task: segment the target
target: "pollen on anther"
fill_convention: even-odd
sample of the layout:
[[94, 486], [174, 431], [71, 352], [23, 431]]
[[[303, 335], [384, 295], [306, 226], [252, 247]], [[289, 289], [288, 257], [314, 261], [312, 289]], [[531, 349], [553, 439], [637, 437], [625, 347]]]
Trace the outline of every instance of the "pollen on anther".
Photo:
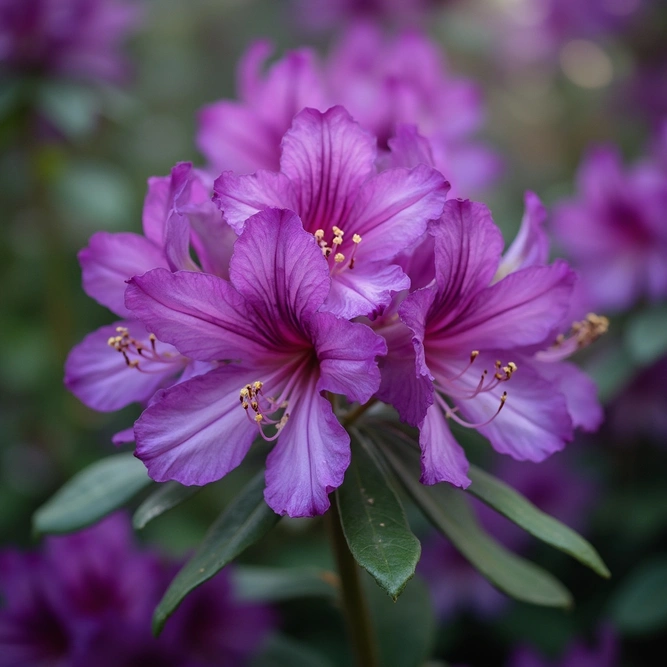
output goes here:
[[258, 391], [262, 389], [263, 385], [264, 384], [260, 381], [256, 381], [253, 383], [253, 387], [255, 391]]
[[315, 237], [317, 241], [321, 241], [323, 239], [324, 235], [324, 230], [322, 229], [317, 229], [314, 233], [314, 237]]
[[338, 227], [334, 225], [332, 228], [332, 229], [334, 236], [338, 237], [342, 237], [344, 235], [344, 231]]
[[263, 419], [263, 415], [260, 413], [259, 413], [255, 415], [255, 420], [259, 425]]
[[477, 350], [473, 350], [471, 353], [470, 357], [470, 361], [472, 362], [479, 356], [480, 352]]
[[344, 260], [345, 262], [345, 255], [341, 253], [336, 253], [336, 254], [334, 257], [334, 261], [337, 263], [342, 263]]
[[358, 234], [355, 233], [353, 236], [352, 241], [353, 239], [353, 243], [358, 244], [362, 241], [362, 237]]
[[334, 245], [340, 245], [343, 243], [343, 239], [342, 236], [337, 236], [333, 238], [332, 243]]

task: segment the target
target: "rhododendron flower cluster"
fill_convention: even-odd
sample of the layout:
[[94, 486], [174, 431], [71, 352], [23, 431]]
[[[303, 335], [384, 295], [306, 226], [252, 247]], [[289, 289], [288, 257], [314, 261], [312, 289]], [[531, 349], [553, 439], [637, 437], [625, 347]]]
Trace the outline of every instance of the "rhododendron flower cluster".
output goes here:
[[667, 226], [664, 221], [664, 213], [667, 202], [667, 142], [663, 136], [655, 154], [629, 167], [624, 167], [620, 152], [611, 145], [594, 147], [585, 156], [578, 170], [576, 196], [558, 204], [554, 216], [554, 230], [556, 237], [582, 276], [582, 299], [588, 308], [619, 311], [635, 305], [642, 297], [655, 302], [667, 296]]
[[140, 548], [133, 543], [131, 527], [126, 517], [116, 513], [95, 526], [74, 534], [49, 538], [39, 552], [22, 553], [11, 549], [0, 552], [0, 662], [4, 665], [67, 665], [73, 667], [151, 664], [170, 666], [245, 665], [275, 624], [275, 613], [266, 606], [241, 602], [235, 598], [230, 572], [226, 571], [201, 588], [177, 611], [167, 632], [158, 640], [151, 635], [151, 614], [174, 573], [176, 566], [158, 553]]
[[0, 67], [16, 73], [33, 74], [42, 74], [73, 79], [97, 80], [117, 82], [127, 76], [128, 64], [119, 51], [120, 44], [137, 24], [140, 17], [139, 4], [130, 0], [0, 0]]
[[377, 139], [380, 159], [386, 158], [389, 143], [403, 125], [415, 125], [430, 142], [436, 167], [446, 175], [456, 195], [468, 195], [492, 183], [500, 175], [501, 161], [489, 148], [473, 138], [485, 122], [481, 91], [469, 80], [452, 76], [446, 69], [441, 52], [435, 43], [418, 31], [403, 32], [392, 38], [385, 36], [375, 24], [353, 25], [344, 32], [326, 60], [322, 62], [313, 50], [303, 48], [290, 52], [261, 72], [272, 49], [264, 40], [251, 45], [241, 60], [237, 73], [239, 100], [222, 100], [209, 105], [200, 112], [197, 144], [213, 171], [254, 172], [258, 169], [277, 169], [280, 161], [282, 137], [291, 125], [293, 117], [305, 106], [324, 111], [339, 103], [368, 131]]

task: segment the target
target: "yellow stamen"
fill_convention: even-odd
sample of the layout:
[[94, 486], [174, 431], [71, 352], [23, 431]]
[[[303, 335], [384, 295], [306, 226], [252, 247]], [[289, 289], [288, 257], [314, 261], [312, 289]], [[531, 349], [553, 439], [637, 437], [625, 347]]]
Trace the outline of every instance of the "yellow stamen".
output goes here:
[[353, 243], [358, 244], [362, 241], [362, 237], [358, 234], [355, 233], [353, 236], [352, 241], [353, 239]]
[[341, 253], [336, 253], [336, 254], [334, 257], [334, 261], [337, 263], [342, 263], [344, 260], [345, 262], [345, 255]]

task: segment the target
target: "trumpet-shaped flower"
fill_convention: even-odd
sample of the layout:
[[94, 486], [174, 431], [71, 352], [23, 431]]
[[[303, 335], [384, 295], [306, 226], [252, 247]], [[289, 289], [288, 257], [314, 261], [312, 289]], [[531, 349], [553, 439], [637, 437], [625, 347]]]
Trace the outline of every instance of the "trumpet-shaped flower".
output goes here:
[[334, 107], [324, 113], [307, 108], [295, 117], [292, 127], [284, 137], [280, 172], [260, 171], [253, 175], [237, 176], [229, 172], [224, 173], [215, 181], [215, 199], [229, 224], [240, 233], [247, 218], [265, 208], [274, 206], [291, 209], [299, 214], [307, 231], [314, 235], [329, 268], [332, 284], [325, 308], [341, 317], [349, 318], [361, 315], [377, 316], [390, 301], [392, 292], [408, 288], [409, 281], [399, 266], [391, 262], [396, 255], [424, 234], [429, 220], [440, 217], [449, 185], [439, 172], [423, 163], [413, 168], [392, 168], [377, 174], [374, 165], [376, 156], [375, 139], [356, 124], [343, 107]]
[[136, 454], [146, 465], [151, 477], [158, 481], [173, 479], [187, 485], [202, 485], [221, 478], [240, 463], [257, 435], [276, 443], [267, 460], [265, 499], [276, 512], [293, 516], [310, 516], [323, 513], [329, 506], [328, 493], [340, 485], [350, 457], [349, 438], [322, 392], [342, 394], [352, 401], [366, 402], [378, 389], [380, 378], [375, 357], [386, 352], [384, 341], [363, 324], [355, 324], [318, 310], [326, 300], [331, 282], [328, 265], [314, 236], [304, 231], [301, 220], [291, 211], [267, 209], [249, 219], [235, 245], [230, 267], [230, 281], [204, 273], [156, 269], [129, 281], [125, 303], [149, 330], [190, 358], [219, 364], [216, 369], [160, 392], [135, 424]]
[[90, 334], [71, 351], [66, 363], [65, 385], [86, 405], [99, 411], [114, 411], [130, 403], [147, 401], [158, 389], [182, 375], [186, 378], [208, 369], [205, 365], [192, 363], [174, 348], [157, 340], [154, 334], [148, 334], [143, 326], [132, 319], [123, 302], [127, 280], [154, 268], [200, 270], [190, 255], [190, 246], [194, 247], [204, 270], [223, 276], [227, 274], [234, 232], [224, 223], [218, 210], [210, 200], [209, 188], [200, 175], [187, 163], [182, 163], [173, 168], [170, 177], [151, 177], [143, 214], [143, 234], [97, 232], [91, 239], [88, 247], [79, 253], [85, 292], [124, 319], [103, 327]]
[[[556, 337], [566, 315], [575, 275], [563, 261], [547, 267], [541, 264], [539, 248], [543, 239], [539, 234], [524, 231], [501, 265], [502, 238], [485, 206], [461, 200], [449, 200], [442, 219], [429, 227], [434, 240], [435, 276], [433, 282], [407, 296], [398, 309], [400, 321], [395, 319], [382, 329], [391, 351], [383, 362], [383, 381], [379, 397], [395, 405], [403, 419], [419, 427], [422, 452], [422, 482], [432, 484], [443, 480], [465, 488], [468, 484], [466, 456], [449, 429], [448, 420], [480, 431], [496, 450], [520, 460], [540, 461], [564, 446], [573, 436], [573, 427], [596, 428], [601, 415], [594, 396], [595, 387], [576, 367], [561, 362], [563, 358], [601, 333], [607, 324], [604, 318], [593, 318], [578, 327], [570, 338]], [[523, 225], [529, 227], [536, 222], [530, 208]], [[500, 265], [508, 274], [498, 280]], [[412, 362], [417, 371], [408, 372]]]

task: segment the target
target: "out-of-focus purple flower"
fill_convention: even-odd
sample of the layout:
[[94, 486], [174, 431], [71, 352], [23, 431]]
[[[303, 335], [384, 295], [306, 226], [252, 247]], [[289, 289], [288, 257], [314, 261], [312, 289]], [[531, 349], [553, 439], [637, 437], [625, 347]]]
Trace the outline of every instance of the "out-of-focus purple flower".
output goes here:
[[[558, 453], [537, 465], [530, 462], [518, 462], [506, 457], [498, 457], [493, 474], [511, 486], [543, 511], [578, 531], [584, 530], [590, 514], [591, 504], [596, 492], [594, 481], [577, 472], [564, 453]], [[435, 535], [423, 542], [423, 552], [419, 572], [427, 579], [436, 611], [441, 618], [465, 610], [484, 616], [494, 615], [500, 611], [508, 599], [491, 586], [445, 538]], [[487, 532], [506, 547], [516, 552], [525, 551], [534, 541], [529, 534], [480, 501], [472, 499], [478, 519]]]
[[384, 150], [400, 124], [415, 125], [420, 133], [431, 142], [434, 164], [448, 179], [454, 188], [450, 196], [467, 195], [488, 185], [499, 175], [500, 165], [498, 156], [473, 138], [484, 123], [484, 109], [480, 89], [468, 79], [452, 76], [447, 70], [441, 49], [418, 31], [405, 32], [388, 39], [375, 24], [364, 23], [352, 27], [345, 33], [328, 58], [326, 66], [328, 83], [332, 99], [347, 108], [355, 119], [377, 137], [379, 147]]
[[616, 442], [631, 444], [642, 438], [663, 445], [667, 440], [667, 378], [667, 357], [664, 357], [655, 363], [639, 372], [609, 408], [608, 429], [610, 435]]
[[140, 664], [157, 664], [178, 667], [226, 664], [243, 666], [274, 624], [273, 613], [266, 607], [235, 602], [228, 574], [223, 572], [195, 591], [175, 614], [159, 640], [151, 636], [151, 616], [173, 573], [174, 567], [152, 552], [138, 549], [133, 543], [129, 521], [121, 515], [113, 515], [93, 527], [72, 535], [49, 538], [41, 552], [23, 554], [15, 551], [0, 553], [0, 589], [4, 603], [0, 610], [0, 666], [65, 665], [75, 667]]
[[78, 253], [83, 275], [83, 286], [88, 295], [124, 319], [103, 327], [90, 334], [71, 351], [65, 366], [65, 385], [86, 405], [99, 411], [114, 411], [133, 402], [147, 402], [159, 388], [210, 369], [210, 365], [194, 362], [184, 357], [173, 347], [158, 340], [131, 316], [124, 303], [126, 281], [151, 269], [160, 267], [170, 270], [200, 270], [190, 254], [191, 247], [195, 250], [202, 269], [227, 278], [229, 260], [236, 235], [222, 219], [220, 212], [210, 199], [210, 183], [187, 162], [176, 165], [168, 177], [154, 177], [150, 179], [143, 214], [143, 234], [97, 232], [91, 239], [88, 247]]
[[426, 14], [429, 9], [445, 4], [446, 0], [292, 0], [295, 18], [304, 27], [312, 29], [330, 29], [332, 25], [354, 21], [358, 19], [385, 19], [401, 26], [411, 22], [415, 22]]
[[77, 79], [119, 82], [126, 78], [128, 71], [128, 64], [119, 50], [122, 42], [137, 25], [140, 17], [138, 2], [130, 0], [0, 0], [0, 67], [16, 72]]
[[483, 123], [483, 105], [478, 88], [468, 80], [453, 77], [447, 72], [439, 48], [420, 32], [405, 32], [394, 38], [386, 39], [375, 25], [361, 24], [349, 29], [324, 63], [320, 63], [315, 53], [306, 49], [290, 52], [261, 75], [260, 70], [270, 51], [267, 43], [261, 42], [251, 47], [242, 60], [238, 72], [239, 101], [223, 100], [207, 106], [200, 113], [197, 143], [214, 173], [228, 169], [243, 174], [260, 169], [277, 169], [280, 157], [280, 142], [296, 114], [306, 107], [323, 110], [340, 103], [366, 129], [378, 138], [381, 158], [385, 156], [388, 143], [400, 124], [417, 125], [419, 131], [431, 142], [433, 163], [455, 186], [458, 192], [468, 192], [490, 184], [499, 173], [500, 164], [496, 155], [473, 138]]
[[518, 2], [505, 3], [491, 15], [495, 33], [501, 37], [501, 45], [504, 55], [528, 63], [544, 59], [554, 59], [563, 45], [572, 40], [582, 40], [599, 39], [626, 29], [632, 22], [644, 3], [644, 0], [522, 0]]
[[519, 460], [541, 461], [572, 439], [574, 426], [595, 430], [603, 416], [596, 400], [594, 384], [574, 366], [561, 360], [606, 330], [606, 320], [596, 317], [578, 325], [570, 338], [555, 337], [564, 324], [575, 275], [563, 261], [544, 266], [544, 236], [529, 227], [539, 227], [535, 205], [530, 199], [522, 233], [501, 264], [502, 238], [485, 205], [459, 200], [448, 200], [442, 219], [428, 227], [434, 241], [435, 281], [407, 295], [398, 309], [398, 316], [377, 326], [388, 342], [389, 353], [382, 361], [382, 384], [378, 396], [396, 407], [402, 419], [419, 428], [422, 453], [422, 482], [430, 485], [443, 480], [465, 488], [470, 483], [467, 477], [468, 462], [463, 451], [450, 432], [447, 419], [475, 429], [488, 438], [494, 448]]
[[617, 663], [619, 650], [618, 641], [611, 627], [604, 627], [598, 632], [597, 643], [594, 647], [579, 640], [569, 646], [561, 657], [555, 661], [549, 660], [543, 657], [533, 649], [528, 647], [519, 647], [514, 652], [507, 663], [508, 667], [615, 667]]
[[345, 395], [351, 401], [365, 402], [377, 391], [380, 379], [375, 357], [386, 352], [384, 341], [363, 324], [355, 324], [318, 310], [327, 298], [331, 281], [327, 262], [313, 235], [304, 231], [301, 221], [293, 212], [269, 208], [248, 219], [235, 245], [230, 267], [230, 282], [205, 273], [156, 269], [131, 280], [126, 293], [126, 305], [158, 338], [172, 344], [186, 357], [221, 364], [216, 369], [160, 392], [135, 425], [136, 453], [156, 481], [174, 479], [186, 485], [203, 485], [221, 478], [240, 463], [257, 435], [277, 441], [267, 460], [265, 500], [277, 513], [300, 517], [321, 514], [329, 507], [328, 494], [341, 484], [350, 459], [349, 436], [338, 421], [323, 391]]
[[617, 150], [610, 146], [593, 148], [585, 157], [577, 173], [578, 192], [576, 197], [561, 203], [554, 211], [554, 233], [581, 276], [585, 296], [591, 309], [608, 310], [621, 310], [631, 306], [643, 297], [656, 300], [667, 296], [667, 226], [664, 222], [664, 212], [667, 206], [667, 170], [651, 161], [645, 161], [626, 169]]
[[256, 212], [271, 206], [294, 210], [300, 217], [306, 230], [315, 236], [325, 258], [331, 278], [331, 288], [325, 304], [326, 309], [338, 316], [348, 318], [361, 315], [376, 316], [390, 302], [392, 292], [406, 289], [409, 284], [408, 278], [392, 260], [399, 252], [412, 244], [425, 233], [428, 221], [440, 216], [449, 186], [439, 172], [423, 163], [412, 168], [393, 168], [377, 173], [375, 168], [376, 152], [374, 139], [356, 123], [343, 107], [334, 107], [324, 113], [307, 108], [295, 116], [291, 129], [283, 137], [280, 172], [260, 171], [252, 175], [237, 176], [230, 172], [223, 173], [215, 182], [215, 200], [221, 209], [227, 222], [240, 234], [247, 219]]

